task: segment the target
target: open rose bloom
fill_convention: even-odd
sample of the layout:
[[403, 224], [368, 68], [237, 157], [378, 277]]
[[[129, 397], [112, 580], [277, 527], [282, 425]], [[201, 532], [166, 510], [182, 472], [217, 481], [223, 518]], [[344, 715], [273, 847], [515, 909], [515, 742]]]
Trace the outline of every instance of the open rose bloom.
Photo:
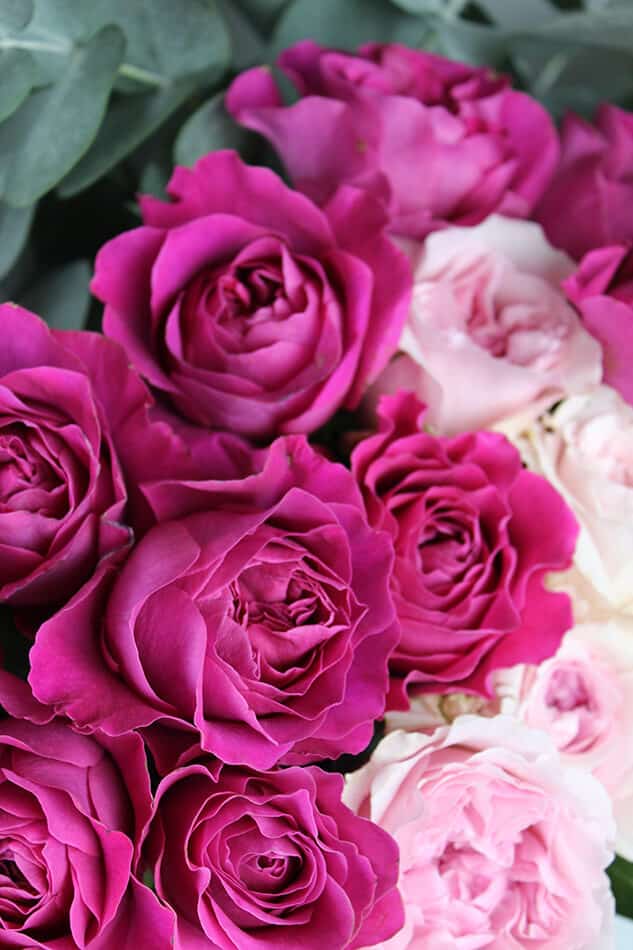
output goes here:
[[506, 716], [492, 718], [465, 716], [429, 735], [396, 731], [383, 740], [367, 765], [349, 777], [344, 800], [360, 815], [368, 817], [392, 834], [400, 846], [400, 888], [405, 906], [405, 926], [393, 939], [379, 945], [387, 950], [460, 950], [537, 948], [541, 950], [602, 950], [611, 946], [612, 899], [604, 869], [610, 863], [613, 831], [607, 794], [595, 778], [564, 768], [550, 739]]

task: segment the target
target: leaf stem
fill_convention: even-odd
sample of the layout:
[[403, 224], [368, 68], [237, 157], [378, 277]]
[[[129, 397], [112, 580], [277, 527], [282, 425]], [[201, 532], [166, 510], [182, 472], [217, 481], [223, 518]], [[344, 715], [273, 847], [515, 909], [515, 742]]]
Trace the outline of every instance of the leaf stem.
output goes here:
[[[60, 37], [51, 36], [50, 39], [22, 39], [10, 37], [0, 38], [0, 50], [8, 50], [13, 49], [47, 53], [64, 56], [71, 54], [74, 45]], [[118, 75], [154, 87], [163, 87], [169, 83], [164, 77], [155, 72], [124, 62], [119, 66]]]

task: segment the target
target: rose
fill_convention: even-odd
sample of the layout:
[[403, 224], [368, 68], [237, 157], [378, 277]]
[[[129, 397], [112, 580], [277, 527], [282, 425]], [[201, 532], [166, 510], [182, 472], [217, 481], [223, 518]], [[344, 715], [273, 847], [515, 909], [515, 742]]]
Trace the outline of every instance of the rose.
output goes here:
[[394, 555], [388, 535], [369, 528], [360, 495], [350, 471], [319, 456], [302, 436], [279, 439], [263, 457], [262, 471], [241, 480], [157, 485], [147, 489], [154, 512], [164, 521], [146, 533], [121, 569], [105, 564], [69, 605], [41, 627], [31, 654], [31, 682], [37, 698], [65, 712], [83, 727], [102, 727], [109, 735], [142, 728], [163, 772], [183, 753], [199, 746], [226, 762], [266, 769], [281, 760], [294, 763], [363, 750], [372, 736], [373, 722], [384, 710], [388, 681], [387, 660], [399, 636], [388, 585]]
[[577, 271], [563, 283], [569, 297], [580, 311], [585, 326], [600, 343], [603, 350], [604, 381], [615, 388], [627, 402], [633, 403], [633, 379], [630, 369], [633, 358], [633, 252], [629, 246], [616, 245], [589, 252], [582, 260]]
[[515, 417], [533, 418], [567, 393], [582, 391], [601, 381], [601, 348], [585, 329], [562, 293], [559, 282], [573, 271], [572, 261], [549, 246], [537, 225], [494, 216], [473, 229], [450, 229], [431, 235], [423, 245], [411, 245], [414, 274], [413, 301], [400, 346], [407, 355], [396, 360], [376, 383], [373, 394], [405, 387], [414, 389], [429, 408], [428, 422], [447, 434], [505, 423]]
[[383, 213], [373, 201], [354, 189], [342, 189], [322, 212], [305, 197], [289, 189], [270, 170], [245, 166], [234, 152], [215, 152], [200, 160], [193, 170], [177, 168], [168, 187], [172, 204], [146, 197], [141, 202], [145, 225], [114, 238], [98, 254], [92, 289], [105, 302], [104, 331], [123, 345], [139, 372], [190, 421], [264, 440], [280, 432], [308, 432], [321, 426], [340, 406], [353, 406], [395, 350], [410, 297], [410, 273], [404, 256], [383, 236]]
[[606, 950], [611, 947], [614, 909], [605, 867], [611, 862], [613, 825], [608, 797], [596, 778], [564, 767], [549, 737], [509, 717], [464, 716], [430, 736], [394, 731], [380, 744], [367, 765], [349, 777], [344, 799], [358, 814], [370, 818], [394, 836], [400, 847], [400, 889], [405, 905], [405, 926], [397, 936], [381, 945], [386, 950], [433, 948], [437, 950], [506, 950], [525, 947], [534, 950]]
[[633, 613], [633, 409], [608, 387], [603, 386], [591, 393], [566, 400], [550, 415], [545, 417], [529, 430], [526, 458], [530, 467], [543, 474], [567, 501], [580, 525], [580, 531], [573, 564], [581, 576], [581, 600], [587, 604], [584, 610], [587, 617], [602, 615], [614, 609]]
[[0, 600], [18, 607], [49, 609], [66, 601], [93, 572], [99, 559], [128, 546], [131, 537], [128, 499], [136, 481], [162, 469], [185, 472], [186, 450], [169, 428], [148, 419], [149, 393], [130, 369], [124, 353], [116, 344], [92, 333], [49, 330], [37, 316], [9, 303], [0, 307], [4, 341], [0, 346], [0, 561], [2, 576]]
[[210, 946], [223, 950], [277, 950], [281, 947], [319, 948], [329, 946], [338, 948], [367, 947], [391, 936], [403, 925], [402, 903], [397, 890], [398, 850], [389, 835], [369, 822], [352, 814], [341, 801], [343, 776], [327, 773], [316, 767], [292, 768], [262, 773], [224, 766], [216, 761], [189, 765], [170, 774], [159, 785], [144, 850], [144, 863], [154, 872], [157, 894], [176, 913], [175, 948], [181, 950]]
[[434, 436], [422, 430], [424, 408], [411, 393], [384, 398], [379, 406], [380, 432], [358, 444], [352, 455], [352, 468], [364, 495], [370, 524], [391, 534], [397, 557], [390, 582], [402, 635], [389, 663], [393, 679], [389, 705], [393, 708], [407, 708], [406, 687], [427, 692], [467, 691], [490, 695], [490, 672], [522, 662], [537, 663], [554, 653], [564, 632], [573, 625], [569, 597], [544, 590], [545, 572], [570, 565], [577, 531], [572, 514], [547, 481], [523, 469], [518, 451], [500, 434], [485, 432], [468, 433], [452, 438]]
[[44, 713], [27, 694], [25, 683], [2, 673], [2, 701], [19, 708], [40, 723], [13, 718], [0, 718], [0, 945], [19, 948], [110, 950], [138, 939], [145, 950], [169, 950], [172, 920], [150, 891], [133, 876], [131, 870], [136, 844], [151, 811], [151, 795], [143, 745], [138, 736], [130, 735], [113, 739], [98, 734], [90, 737], [77, 734], [68, 725], [55, 721], [42, 724]]
[[562, 123], [561, 136], [561, 158], [557, 171], [535, 213], [551, 242], [578, 259], [592, 249], [633, 239], [632, 193], [631, 174], [633, 167], [633, 114], [604, 103], [599, 108], [593, 125], [575, 114], [568, 114]]
[[300, 100], [286, 108], [272, 74], [263, 67], [252, 69], [235, 78], [225, 99], [228, 110], [240, 123], [265, 135], [279, 153], [296, 186], [320, 203], [327, 201], [340, 183], [348, 183], [371, 191], [386, 200], [393, 232], [419, 238], [448, 223], [473, 225], [495, 211], [522, 218], [528, 215], [546, 188], [558, 160], [559, 149], [556, 132], [545, 110], [527, 95], [508, 89], [508, 79], [493, 72], [394, 44], [362, 46], [356, 55], [326, 49], [307, 39], [282, 53], [277, 64], [298, 90]]
[[518, 693], [518, 715], [529, 725], [547, 732], [560, 751], [565, 764], [589, 771], [600, 780], [612, 799], [617, 828], [616, 851], [629, 860], [633, 860], [633, 752], [630, 745], [633, 732], [633, 622], [627, 618], [614, 616], [605, 622], [580, 624], [566, 635], [557, 655], [536, 668], [530, 667], [525, 671]]

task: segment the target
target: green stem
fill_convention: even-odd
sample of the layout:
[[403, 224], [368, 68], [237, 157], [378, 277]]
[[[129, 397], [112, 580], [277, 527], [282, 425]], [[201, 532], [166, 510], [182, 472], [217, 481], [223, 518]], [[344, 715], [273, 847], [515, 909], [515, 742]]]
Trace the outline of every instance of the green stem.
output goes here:
[[[69, 55], [73, 48], [73, 44], [60, 38], [53, 37], [49, 40], [27, 39], [21, 39], [9, 37], [0, 38], [0, 50], [7, 50], [14, 49], [49, 53], [55, 55]], [[129, 63], [123, 63], [119, 66], [118, 75], [154, 87], [164, 87], [167, 83], [164, 77], [157, 73]]]

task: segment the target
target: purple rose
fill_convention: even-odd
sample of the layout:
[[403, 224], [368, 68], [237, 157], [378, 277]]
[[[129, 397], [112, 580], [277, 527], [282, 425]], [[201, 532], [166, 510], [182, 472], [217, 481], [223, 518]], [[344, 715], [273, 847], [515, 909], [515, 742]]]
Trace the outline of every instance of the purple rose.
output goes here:
[[566, 115], [561, 128], [561, 157], [558, 169], [536, 212], [536, 218], [542, 224], [550, 241], [578, 259], [592, 249], [631, 240], [633, 236], [633, 114], [604, 103], [598, 110], [594, 125], [573, 114]]
[[195, 950], [207, 946], [223, 950], [276, 950], [299, 947], [303, 949], [371, 947], [395, 934], [403, 924], [402, 902], [395, 886], [398, 873], [398, 849], [389, 835], [371, 822], [356, 816], [341, 801], [343, 777], [314, 767], [284, 769], [261, 773], [225, 766], [216, 761], [189, 765], [168, 775], [159, 787], [142, 859], [154, 873], [157, 894], [176, 914], [174, 950]]
[[240, 123], [265, 135], [278, 151], [295, 185], [319, 203], [326, 202], [343, 182], [368, 190], [386, 201], [393, 233], [419, 238], [447, 224], [474, 225], [493, 212], [526, 218], [547, 187], [560, 153], [556, 131], [546, 111], [528, 95], [509, 89], [507, 77], [404, 46], [371, 44], [360, 48], [357, 55], [326, 49], [307, 39], [282, 53], [277, 64], [295, 86], [301, 98], [286, 108], [272, 73], [261, 66], [237, 76], [227, 93], [226, 108]]
[[105, 303], [104, 332], [123, 344], [136, 368], [184, 417], [195, 423], [266, 441], [277, 433], [309, 432], [321, 426], [340, 406], [354, 406], [396, 349], [410, 298], [410, 271], [404, 255], [383, 235], [384, 215], [379, 206], [357, 189], [341, 189], [323, 212], [267, 169], [246, 167], [234, 152], [215, 152], [200, 160], [193, 169], [177, 168], [168, 187], [172, 204], [146, 197], [141, 202], [145, 225], [111, 240], [98, 254], [93, 290]]
[[130, 544], [129, 486], [161, 464], [175, 463], [178, 441], [166, 425], [150, 423], [147, 412], [151, 399], [140, 379], [131, 370], [121, 348], [97, 334], [50, 330], [38, 317], [10, 303], [0, 306], [3, 334], [0, 350], [0, 536], [0, 601], [22, 608], [48, 608], [66, 601], [93, 572], [100, 559]]
[[31, 682], [37, 698], [66, 713], [82, 727], [100, 727], [110, 735], [142, 728], [163, 772], [199, 746], [228, 763], [267, 768], [280, 761], [293, 764], [362, 750], [371, 738], [374, 720], [383, 714], [388, 683], [387, 660], [399, 636], [388, 585], [394, 554], [389, 536], [368, 526], [360, 493], [349, 470], [319, 456], [301, 436], [278, 440], [264, 455], [263, 469], [247, 478], [223, 482], [158, 484], [145, 488], [149, 503], [162, 522], [145, 534], [122, 568], [106, 563], [69, 605], [41, 627], [31, 654]]
[[[170, 950], [171, 918], [152, 893], [131, 874], [140, 833], [149, 818], [152, 802], [143, 744], [136, 734], [112, 739], [103, 735], [86, 736], [77, 734], [68, 725], [55, 721], [45, 725], [14, 718], [0, 719], [0, 945], [19, 948], [111, 950], [135, 943], [144, 950]], [[40, 711], [24, 696], [25, 684], [16, 680], [8, 688], [19, 706], [36, 718]], [[2, 674], [2, 693], [6, 684], [7, 674]]]
[[353, 470], [363, 490], [371, 525], [391, 532], [396, 558], [391, 584], [402, 636], [391, 660], [393, 686], [390, 698], [391, 708], [407, 708], [406, 687], [433, 692], [460, 690], [489, 694], [489, 674], [497, 668], [541, 661], [555, 652], [565, 631], [573, 625], [568, 595], [548, 592], [544, 587], [545, 573], [570, 566], [578, 528], [567, 505], [545, 479], [523, 469], [519, 453], [504, 436], [490, 432], [473, 432], [451, 437], [436, 437], [421, 429], [424, 407], [410, 392], [383, 398], [379, 406], [380, 432], [358, 444], [352, 456]]
[[633, 374], [630, 369], [633, 364], [633, 251], [630, 245], [620, 244], [589, 251], [581, 261], [577, 271], [563, 283], [570, 300], [577, 306], [587, 330], [599, 341], [603, 349], [603, 380], [617, 390], [626, 401], [633, 404]]

